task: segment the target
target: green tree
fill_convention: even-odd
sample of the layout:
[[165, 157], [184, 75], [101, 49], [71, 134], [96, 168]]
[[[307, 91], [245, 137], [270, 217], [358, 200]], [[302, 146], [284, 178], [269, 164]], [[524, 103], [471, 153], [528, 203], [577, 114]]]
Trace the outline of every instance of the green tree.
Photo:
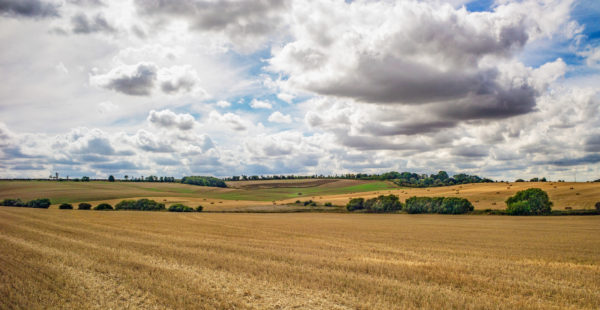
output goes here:
[[114, 182], [115, 180], [114, 176], [112, 175], [111, 174], [108, 178], [109, 183], [110, 182]]
[[506, 200], [507, 208], [507, 212], [526, 212], [522, 210], [529, 209], [528, 214], [537, 215], [547, 214], [551, 213], [551, 208], [553, 204], [550, 200], [548, 194], [544, 191], [538, 188], [532, 188], [517, 192], [514, 196], [510, 197]]

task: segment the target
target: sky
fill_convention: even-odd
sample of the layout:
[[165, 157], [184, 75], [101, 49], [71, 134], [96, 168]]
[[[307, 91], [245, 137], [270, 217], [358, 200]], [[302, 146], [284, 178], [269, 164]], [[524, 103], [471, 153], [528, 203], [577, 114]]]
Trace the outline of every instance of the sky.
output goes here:
[[0, 178], [45, 178], [57, 171], [61, 177], [93, 177], [214, 175], [220, 177], [237, 175], [379, 173], [390, 171], [469, 173], [498, 180], [539, 177], [580, 181], [600, 179], [600, 2], [596, 0], [374, 1], [308, 0], [0, 0]]

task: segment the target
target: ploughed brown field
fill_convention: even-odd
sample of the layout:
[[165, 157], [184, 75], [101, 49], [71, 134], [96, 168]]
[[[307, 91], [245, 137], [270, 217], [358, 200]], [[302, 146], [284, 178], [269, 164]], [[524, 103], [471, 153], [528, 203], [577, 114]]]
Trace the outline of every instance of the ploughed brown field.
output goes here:
[[121, 211], [115, 212], [0, 207], [0, 308], [107, 309], [140, 308], [147, 309], [215, 308], [300, 309], [388, 309], [396, 308], [489, 309], [598, 309], [600, 305], [600, 216], [543, 217], [472, 216], [385, 214], [343, 214], [327, 213], [259, 214], [182, 213]]

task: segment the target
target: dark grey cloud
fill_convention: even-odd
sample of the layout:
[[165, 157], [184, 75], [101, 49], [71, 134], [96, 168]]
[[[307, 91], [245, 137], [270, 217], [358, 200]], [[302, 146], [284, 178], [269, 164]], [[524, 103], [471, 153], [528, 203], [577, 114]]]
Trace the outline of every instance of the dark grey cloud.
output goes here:
[[112, 26], [111, 26], [102, 14], [97, 14], [92, 18], [88, 18], [84, 13], [79, 13], [71, 18], [72, 29], [73, 33], [78, 34], [87, 34], [99, 32], [112, 33], [117, 30]]
[[188, 92], [193, 89], [197, 82], [193, 79], [188, 77], [180, 77], [182, 78], [172, 81], [166, 81], [162, 82], [160, 86], [162, 91], [168, 94], [179, 93], [177, 92], [184, 91]]
[[12, 17], [40, 18], [55, 17], [59, 17], [58, 6], [57, 4], [38, 0], [0, 0], [0, 15]]
[[183, 18], [190, 22], [192, 29], [203, 31], [224, 32], [235, 41], [255, 38], [274, 33], [282, 22], [281, 14], [289, 7], [289, 0], [271, 0], [237, 1], [228, 0], [218, 1], [186, 0], [157, 0], [153, 1], [135, 0], [138, 12], [143, 16]]
[[377, 103], [393, 103], [416, 104], [463, 98], [467, 94], [487, 91], [488, 85], [497, 75], [496, 70], [486, 70], [482, 72], [467, 70], [463, 71], [457, 70], [448, 71], [433, 65], [420, 63], [406, 59], [389, 56], [385, 58], [363, 56], [355, 70], [342, 78], [333, 80], [327, 83], [317, 82], [307, 85], [308, 89], [320, 94], [354, 98], [359, 101]]
[[146, 96], [150, 95], [154, 87], [157, 77], [157, 67], [150, 64], [139, 64], [133, 71], [129, 72], [117, 71], [113, 71], [108, 74], [108, 76], [105, 76], [106, 80], [101, 86], [105, 88], [114, 90], [128, 95], [137, 96]]
[[471, 95], [461, 100], [449, 103], [445, 105], [437, 105], [433, 110], [443, 117], [448, 117], [457, 120], [496, 119], [501, 119], [533, 112], [536, 106], [537, 91], [529, 85], [523, 85], [517, 88], [504, 89], [500, 86], [487, 90], [483, 93]]
[[485, 157], [489, 155], [489, 148], [485, 146], [456, 146], [451, 150], [451, 154], [454, 155], [464, 157], [474, 158], [479, 157]]
[[600, 163], [600, 153], [593, 153], [595, 154], [591, 154], [580, 157], [570, 158], [564, 158], [562, 159], [543, 162], [540, 164], [548, 164], [558, 166], [575, 166], [585, 164], [595, 164]]
[[585, 146], [584, 148], [586, 152], [600, 152], [600, 134], [598, 135], [596, 135], [588, 137], [585, 141]]

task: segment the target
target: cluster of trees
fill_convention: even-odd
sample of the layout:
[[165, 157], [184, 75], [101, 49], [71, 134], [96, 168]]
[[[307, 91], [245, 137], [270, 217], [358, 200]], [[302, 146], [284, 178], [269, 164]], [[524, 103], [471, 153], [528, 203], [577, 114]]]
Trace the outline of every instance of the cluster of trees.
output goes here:
[[[539, 178], [538, 177], [534, 177], [529, 180], [529, 182], [547, 182], [547, 179], [545, 177]], [[517, 182], [527, 182], [523, 179], [518, 179], [514, 181]], [[559, 182], [561, 181], [560, 179]], [[562, 182], [564, 182], [563, 180]]]
[[464, 198], [452, 197], [411, 197], [406, 200], [405, 205], [405, 211], [410, 214], [423, 213], [452, 214], [462, 214], [470, 212], [474, 210], [474, 207], [469, 200]]
[[479, 183], [491, 183], [495, 181], [487, 178], [482, 178], [476, 175], [458, 174], [450, 177], [446, 171], [439, 171], [438, 173], [429, 175], [425, 174], [419, 174], [408, 172], [404, 172], [400, 173], [396, 172], [391, 172], [385, 173], [380, 176], [380, 179], [385, 180], [392, 180], [395, 184], [406, 187], [428, 187], [449, 186], [458, 184]]
[[222, 187], [227, 187], [227, 186], [224, 180], [220, 179], [210, 176], [186, 176], [181, 179], [181, 183], [186, 184], [197, 185], [201, 186]]
[[399, 211], [403, 209], [403, 204], [399, 201], [399, 197], [395, 195], [392, 194], [388, 195], [381, 195], [377, 197], [366, 200], [363, 198], [354, 198], [350, 200], [346, 207], [348, 211], [363, 210], [366, 212], [379, 213]]
[[2, 206], [24, 207], [37, 208], [43, 208], [48, 209], [51, 204], [51, 203], [50, 199], [46, 198], [44, 198], [34, 199], [27, 202], [24, 202], [17, 198], [18, 199], [4, 199], [1, 203]]
[[507, 209], [506, 210], [507, 214], [512, 215], [543, 215], [551, 213], [551, 208], [553, 204], [550, 200], [548, 194], [544, 191], [538, 188], [531, 188], [529, 189], [517, 192], [514, 196], [510, 197], [506, 200]]
[[173, 183], [177, 182], [177, 178], [170, 176], [156, 176], [152, 175], [144, 177], [145, 176], [135, 177], [130, 177], [127, 175], [125, 175], [124, 178], [125, 181], [134, 182], [150, 182], [169, 183]]
[[406, 200], [404, 204], [400, 202], [398, 196], [392, 194], [388, 195], [381, 195], [377, 197], [366, 200], [363, 198], [352, 198], [346, 207], [348, 211], [364, 210], [366, 212], [378, 213], [393, 212], [403, 210], [410, 214], [419, 213], [459, 214], [463, 214], [474, 210], [473, 206], [467, 199], [452, 197], [412, 197]]
[[201, 212], [203, 211], [203, 207], [200, 205], [195, 208], [197, 209], [194, 209], [185, 205], [181, 204], [172, 204], [168, 209], [169, 212]]
[[330, 176], [320, 175], [301, 176], [293, 175], [284, 175], [260, 176], [256, 175], [248, 176], [244, 175], [240, 176], [233, 176], [228, 178], [224, 178], [225, 181], [265, 180], [294, 179], [349, 179], [372, 180], [390, 180], [402, 186], [420, 187], [439, 186], [445, 186], [459, 184], [489, 182], [494, 182], [493, 180], [473, 175], [459, 174], [450, 177], [447, 172], [441, 171], [436, 174], [426, 175], [428, 174], [420, 174], [409, 172], [398, 172], [392, 171], [381, 174], [368, 174], [364, 173], [336, 175], [328, 175]]
[[115, 207], [116, 210], [130, 210], [151, 211], [160, 211], [165, 209], [165, 204], [156, 202], [156, 201], [148, 199], [140, 199], [138, 200], [124, 200], [116, 204]]

